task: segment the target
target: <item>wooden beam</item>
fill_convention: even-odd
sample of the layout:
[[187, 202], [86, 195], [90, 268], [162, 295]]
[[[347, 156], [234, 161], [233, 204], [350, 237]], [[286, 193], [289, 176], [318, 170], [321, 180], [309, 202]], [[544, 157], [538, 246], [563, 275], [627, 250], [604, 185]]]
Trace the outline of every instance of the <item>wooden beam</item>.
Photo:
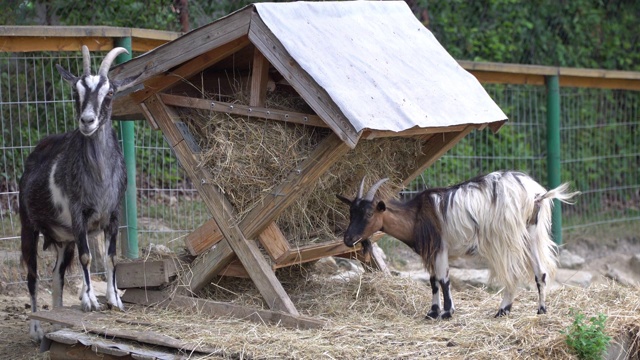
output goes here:
[[181, 290], [186, 293], [195, 293], [210, 283], [212, 279], [226, 268], [236, 257], [232, 249], [226, 241], [220, 241], [210, 250], [199, 256], [191, 265], [191, 270], [184, 275], [184, 281], [187, 286]]
[[276, 261], [286, 254], [290, 251], [289, 243], [282, 232], [275, 222], [272, 222], [262, 231], [258, 237], [260, 242], [273, 261]]
[[[253, 241], [249, 241], [237, 225], [233, 223], [234, 215], [234, 209], [222, 195], [216, 185], [211, 180], [211, 176], [205, 168], [199, 167], [197, 162], [172, 120], [175, 115], [162, 102], [157, 95], [146, 102], [148, 109], [167, 138], [183, 167], [192, 180], [226, 241], [250, 275], [252, 280], [271, 309], [283, 311], [297, 316], [298, 312], [268, 264]], [[212, 274], [208, 273], [201, 283], [193, 283], [193, 277], [190, 283], [191, 290], [201, 287], [209, 281]], [[191, 272], [199, 274], [201, 269], [194, 266]], [[247, 238], [255, 238], [257, 232]], [[228, 263], [228, 259], [222, 259]]]
[[132, 101], [136, 103], [142, 102], [151, 96], [171, 87], [178, 82], [183, 81], [234, 53], [246, 46], [250, 44], [246, 35], [229, 42], [200, 55], [181, 64], [176, 68], [167, 73], [157, 74], [144, 81], [144, 88], [129, 95]]
[[189, 32], [187, 36], [183, 36], [154, 50], [113, 68], [110, 73], [113, 80], [118, 80], [138, 76], [134, 85], [143, 83], [152, 77], [159, 76], [170, 70], [183, 66], [190, 61], [202, 55], [241, 38], [246, 37], [249, 29], [250, 15], [254, 8], [248, 7], [243, 10], [234, 13], [219, 20]]
[[214, 245], [224, 238], [223, 236], [214, 220], [208, 220], [185, 237], [185, 244], [187, 249], [192, 256], [197, 256], [208, 250]]
[[109, 51], [114, 47], [112, 38], [96, 37], [55, 37], [51, 38], [45, 37], [5, 36], [0, 36], [0, 52], [21, 52], [48, 51], [63, 52], [80, 51], [82, 45], [86, 45], [90, 51]]
[[327, 93], [290, 55], [281, 43], [266, 26], [257, 13], [252, 13], [251, 24], [249, 31], [249, 39], [299, 94], [306, 100], [308, 104], [325, 122], [343, 142], [347, 143], [349, 147], [354, 148], [358, 141], [360, 135]]
[[274, 120], [312, 126], [327, 128], [328, 126], [319, 116], [315, 115], [294, 112], [260, 107], [255, 107], [218, 101], [166, 94], [160, 94], [159, 96], [166, 105], [207, 110], [243, 116], [250, 116], [259, 119], [265, 119]]
[[254, 207], [245, 217], [241, 222], [240, 226], [248, 238], [253, 238], [272, 222], [292, 203], [304, 192], [308, 191], [325, 172], [332, 165], [344, 156], [350, 149], [348, 145], [342, 141], [339, 137], [332, 133], [320, 143], [302, 164], [293, 171], [282, 184], [276, 187], [273, 192], [262, 199], [259, 206]]
[[438, 159], [473, 130], [476, 126], [469, 125], [464, 130], [457, 132], [451, 132], [439, 134], [436, 134], [429, 139], [423, 147], [423, 154], [415, 162], [419, 166], [410, 173], [409, 173], [401, 185], [406, 186], [414, 179], [422, 173]]
[[125, 293], [122, 299], [126, 302], [130, 299], [129, 294], [139, 305], [166, 307], [185, 312], [190, 312], [207, 316], [218, 317], [231, 317], [261, 324], [265, 323], [282, 326], [286, 328], [303, 329], [318, 329], [325, 326], [326, 322], [321, 320], [299, 315], [293, 316], [293, 315], [281, 312], [257, 309], [247, 307], [224, 302], [220, 302], [177, 295], [169, 296], [165, 293], [161, 291], [146, 291], [137, 289], [130, 294]]
[[368, 140], [377, 138], [390, 137], [403, 137], [418, 136], [437, 133], [450, 132], [457, 132], [463, 130], [468, 125], [457, 125], [445, 127], [436, 127], [418, 128], [414, 128], [402, 131], [397, 132], [393, 131], [373, 130], [367, 130], [363, 133], [362, 137]]
[[119, 262], [116, 266], [116, 278], [117, 284], [119, 289], [138, 288], [143, 288], [160, 287], [168, 285], [172, 279], [177, 274], [173, 259], [168, 258], [159, 260], [148, 260], [146, 261], [140, 260], [128, 262]]
[[267, 88], [269, 67], [270, 65], [268, 61], [256, 47], [254, 51], [252, 68], [250, 90], [250, 106], [257, 107], [255, 106], [264, 107], [265, 103]]

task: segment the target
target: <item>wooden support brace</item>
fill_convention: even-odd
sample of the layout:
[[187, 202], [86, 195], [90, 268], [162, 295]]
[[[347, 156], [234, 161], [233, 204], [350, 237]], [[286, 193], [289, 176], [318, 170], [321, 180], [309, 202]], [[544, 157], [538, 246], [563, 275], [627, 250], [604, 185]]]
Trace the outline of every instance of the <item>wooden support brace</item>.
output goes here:
[[[182, 135], [171, 119], [176, 115], [163, 104], [157, 95], [144, 102], [174, 150], [180, 162], [189, 176], [193, 179], [196, 187], [227, 243], [241, 262], [270, 308], [292, 314], [299, 314], [292, 302], [254, 242], [248, 240], [238, 226], [232, 223], [234, 209], [214, 185], [207, 170], [197, 166], [197, 161], [182, 137]], [[197, 266], [200, 262], [193, 266], [189, 284], [192, 291], [205, 285], [213, 276], [208, 272], [204, 278], [197, 278], [198, 282], [194, 282], [194, 275], [201, 275], [203, 269]], [[231, 259], [227, 257], [219, 260], [228, 264]], [[259, 231], [255, 231], [249, 238], [255, 237]], [[205, 267], [212, 268], [209, 263]]]
[[250, 89], [250, 106], [257, 106], [264, 107], [266, 97], [268, 77], [268, 72], [270, 64], [267, 60], [256, 47], [254, 50]]

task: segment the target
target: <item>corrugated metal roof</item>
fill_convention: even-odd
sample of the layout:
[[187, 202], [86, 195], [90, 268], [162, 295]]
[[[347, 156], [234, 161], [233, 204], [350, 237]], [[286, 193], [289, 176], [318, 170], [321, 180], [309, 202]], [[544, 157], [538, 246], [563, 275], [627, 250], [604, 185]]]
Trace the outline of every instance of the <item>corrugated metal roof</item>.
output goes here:
[[357, 131], [364, 129], [401, 131], [415, 127], [433, 127], [488, 123], [508, 119], [476, 79], [459, 65], [440, 44], [429, 30], [421, 25], [404, 1], [339, 1], [325, 2], [260, 3], [254, 5], [260, 17], [299, 65], [328, 93]]

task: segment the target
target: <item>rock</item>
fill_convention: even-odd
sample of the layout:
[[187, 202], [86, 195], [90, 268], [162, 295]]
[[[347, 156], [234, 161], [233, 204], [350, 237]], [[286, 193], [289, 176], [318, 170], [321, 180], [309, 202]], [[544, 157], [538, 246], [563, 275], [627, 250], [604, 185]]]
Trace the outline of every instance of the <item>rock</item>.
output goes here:
[[333, 281], [344, 282], [348, 282], [353, 279], [357, 278], [361, 276], [362, 272], [360, 271], [348, 270], [350, 271], [344, 271], [330, 277], [329, 280]]
[[606, 267], [607, 271], [605, 276], [616, 281], [621, 284], [625, 286], [630, 286], [632, 287], [637, 285], [637, 282], [628, 275], [622, 271], [607, 264]]
[[464, 269], [450, 268], [449, 274], [451, 282], [454, 287], [462, 288], [467, 287], [484, 287], [491, 288], [490, 279], [490, 271], [487, 269]]
[[638, 275], [640, 275], [640, 254], [635, 254], [637, 255], [632, 256], [630, 260], [629, 261], [629, 265], [631, 270]]
[[325, 257], [320, 259], [315, 262], [314, 267], [315, 271], [320, 273], [327, 274], [333, 274], [338, 272], [339, 268], [334, 257], [328, 256], [330, 257]]
[[591, 283], [593, 276], [590, 272], [578, 270], [562, 269], [558, 269], [556, 275], [555, 282], [561, 285], [579, 286], [584, 288], [588, 287]]
[[585, 262], [585, 259], [578, 255], [572, 253], [565, 249], [561, 249], [558, 259], [560, 268], [569, 269], [578, 269], [582, 267]]
[[364, 268], [362, 266], [359, 261], [348, 259], [337, 257], [335, 259], [337, 265], [340, 269], [341, 270], [348, 271], [352, 271], [356, 272], [360, 274], [364, 272]]

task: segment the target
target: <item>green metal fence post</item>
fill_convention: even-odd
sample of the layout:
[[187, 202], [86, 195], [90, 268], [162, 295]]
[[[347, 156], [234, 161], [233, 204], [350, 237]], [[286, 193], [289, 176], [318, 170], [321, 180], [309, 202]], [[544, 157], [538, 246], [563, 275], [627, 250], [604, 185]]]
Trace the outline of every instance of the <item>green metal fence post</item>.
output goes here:
[[[120, 137], [122, 141], [126, 167], [127, 179], [126, 191], [124, 201], [124, 206], [127, 223], [127, 244], [125, 257], [134, 259], [138, 257], [138, 236], [137, 219], [136, 184], [135, 134], [134, 121], [120, 121]], [[116, 65], [132, 59], [131, 38], [129, 37], [114, 39], [114, 46], [119, 46], [128, 50], [129, 54], [121, 54], [116, 59]]]
[[[554, 188], [561, 184], [560, 150], [560, 97], [559, 76], [546, 76], [547, 100], [547, 168], [548, 188]], [[554, 240], [558, 245], [562, 244], [562, 228], [561, 207], [560, 200], [554, 199], [554, 206], [552, 216], [552, 232]]]

